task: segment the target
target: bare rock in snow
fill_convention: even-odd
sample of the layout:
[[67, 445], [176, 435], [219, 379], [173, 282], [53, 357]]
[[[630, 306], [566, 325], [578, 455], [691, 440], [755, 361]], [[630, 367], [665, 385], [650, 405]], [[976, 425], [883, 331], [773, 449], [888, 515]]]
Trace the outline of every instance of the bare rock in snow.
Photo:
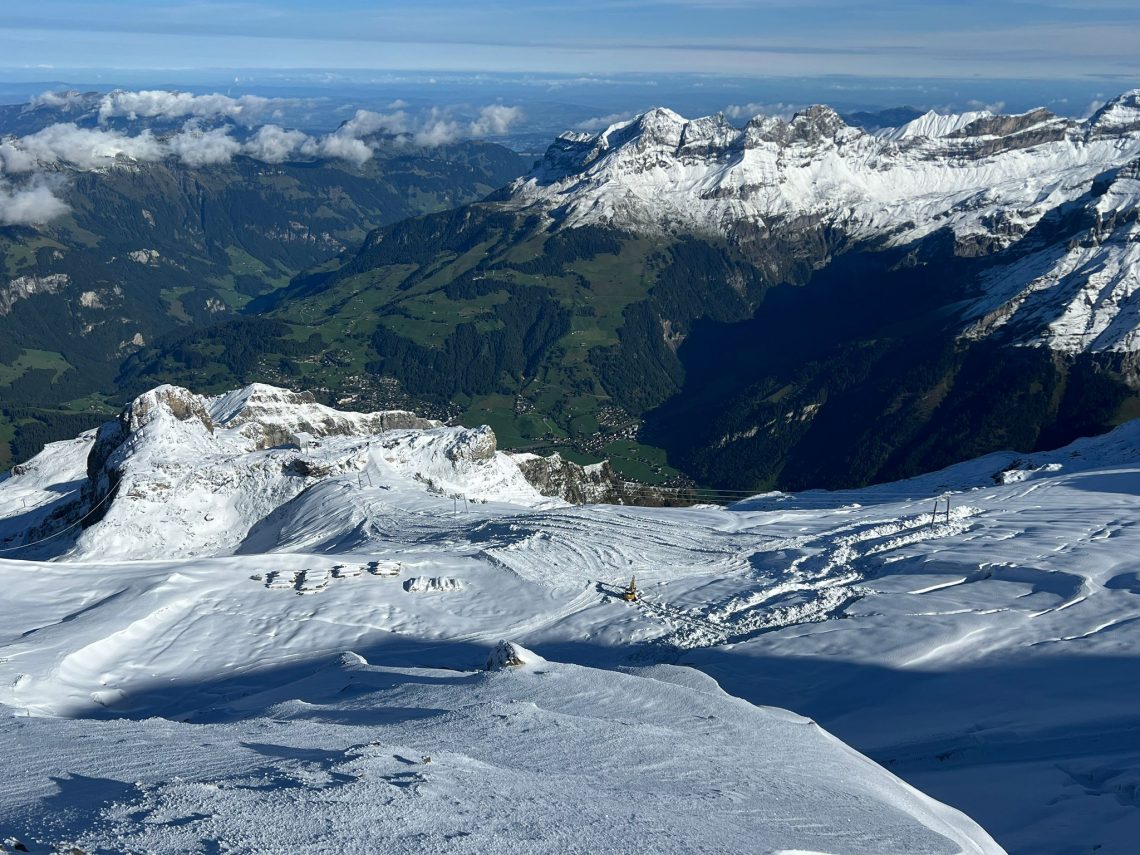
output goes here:
[[461, 580], [448, 577], [413, 577], [406, 580], [403, 585], [405, 591], [412, 593], [453, 592], [462, 590], [464, 586]]
[[502, 671], [507, 669], [539, 664], [546, 660], [518, 644], [504, 640], [501, 640], [491, 652], [486, 663], [486, 671]]
[[447, 448], [446, 454], [449, 459], [455, 461], [470, 461], [475, 462], [491, 460], [497, 451], [497, 439], [492, 429], [485, 425], [468, 431], [454, 443]]
[[170, 385], [163, 385], [149, 391], [138, 397], [128, 405], [120, 417], [120, 421], [129, 433], [137, 432], [164, 413], [168, 413], [179, 422], [197, 418], [207, 430], [213, 432], [215, 425], [202, 398], [184, 388]]

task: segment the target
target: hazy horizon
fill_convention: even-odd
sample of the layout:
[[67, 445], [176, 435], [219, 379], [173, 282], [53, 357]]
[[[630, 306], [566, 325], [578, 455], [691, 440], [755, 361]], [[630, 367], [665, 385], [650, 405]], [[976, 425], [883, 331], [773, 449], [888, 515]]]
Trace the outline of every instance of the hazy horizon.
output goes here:
[[154, 68], [338, 68], [550, 73], [691, 72], [726, 74], [828, 75], [1072, 79], [1088, 75], [1126, 76], [1140, 74], [1140, 6], [1119, 0], [752, 0], [581, 0], [573, 4], [548, 0], [479, 3], [351, 0], [218, 0], [208, 3], [168, 0], [44, 0], [9, 11], [0, 27], [10, 66]]

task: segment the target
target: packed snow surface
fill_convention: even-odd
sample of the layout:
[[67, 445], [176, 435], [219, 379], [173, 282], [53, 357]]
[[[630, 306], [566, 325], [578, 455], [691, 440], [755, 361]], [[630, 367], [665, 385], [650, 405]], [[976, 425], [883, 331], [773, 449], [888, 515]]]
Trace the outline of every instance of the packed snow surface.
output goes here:
[[[108, 456], [95, 435], [54, 445], [0, 482], [0, 561], [0, 728], [7, 770], [0, 785], [0, 839], [13, 834], [36, 852], [65, 844], [92, 851], [197, 851], [205, 839], [235, 851], [344, 850], [457, 851], [624, 851], [888, 853], [1131, 853], [1138, 835], [1140, 584], [1140, 423], [1045, 455], [999, 454], [910, 481], [847, 492], [763, 495], [725, 508], [659, 509], [554, 504], [532, 492], [484, 433], [436, 427], [326, 436], [298, 448], [260, 447], [202, 398], [213, 431], [186, 396], [167, 387]], [[213, 487], [225, 453], [234, 472], [267, 471], [258, 504], [234, 499], [244, 478]], [[60, 529], [100, 495], [84, 488], [110, 472], [122, 478], [87, 529]], [[233, 518], [238, 533], [218, 536], [201, 515], [205, 494]], [[146, 493], [159, 477], [170, 485], [162, 493], [167, 512]], [[631, 604], [619, 596], [634, 574], [642, 597]], [[28, 524], [49, 540], [20, 548]], [[92, 451], [106, 462], [88, 475], [86, 459]]]

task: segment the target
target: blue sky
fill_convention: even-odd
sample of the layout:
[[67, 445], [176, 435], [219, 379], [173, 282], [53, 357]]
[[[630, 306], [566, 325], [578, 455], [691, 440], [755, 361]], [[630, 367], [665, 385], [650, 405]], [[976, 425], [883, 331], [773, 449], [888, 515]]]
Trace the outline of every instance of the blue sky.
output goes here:
[[313, 68], [563, 72], [688, 72], [751, 75], [833, 75], [1043, 79], [1140, 78], [1140, 3], [1135, 0], [714, 0], [464, 0], [321, 0], [257, 0], [198, 2], [184, 0], [11, 0], [0, 19], [1, 64], [9, 68]]

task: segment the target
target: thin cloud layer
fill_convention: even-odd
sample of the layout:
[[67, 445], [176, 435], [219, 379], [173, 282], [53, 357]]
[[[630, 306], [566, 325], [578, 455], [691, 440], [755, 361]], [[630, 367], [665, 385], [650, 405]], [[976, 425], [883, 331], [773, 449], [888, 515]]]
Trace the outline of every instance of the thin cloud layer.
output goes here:
[[790, 120], [800, 108], [794, 105], [783, 103], [761, 103], [751, 102], [743, 105], [734, 104], [728, 105], [723, 112], [726, 117], [732, 120], [748, 120], [760, 115]]
[[[257, 125], [254, 119], [276, 111], [280, 100], [253, 96], [197, 95], [159, 90], [133, 92], [115, 91], [98, 99], [97, 115], [100, 125], [115, 117], [134, 121], [146, 118], [187, 119], [179, 130], [161, 136], [148, 128], [135, 133], [107, 127], [86, 127], [73, 122], [61, 122], [29, 135], [0, 140], [0, 225], [44, 223], [66, 212], [67, 207], [44, 178], [50, 171], [65, 168], [86, 171], [112, 167], [123, 162], [157, 162], [172, 157], [191, 167], [225, 164], [240, 155], [277, 165], [295, 159], [337, 159], [361, 167], [373, 157], [378, 134], [402, 144], [435, 147], [465, 139], [502, 135], [524, 115], [518, 107], [495, 104], [481, 108], [472, 121], [455, 119], [450, 112], [436, 108], [415, 116], [401, 108], [389, 113], [360, 110], [333, 132], [318, 137], [273, 123]], [[92, 106], [92, 99], [77, 92], [47, 92], [32, 100], [29, 105], [69, 112]], [[257, 130], [237, 138], [231, 125], [208, 127], [209, 121], [231, 121]]]

